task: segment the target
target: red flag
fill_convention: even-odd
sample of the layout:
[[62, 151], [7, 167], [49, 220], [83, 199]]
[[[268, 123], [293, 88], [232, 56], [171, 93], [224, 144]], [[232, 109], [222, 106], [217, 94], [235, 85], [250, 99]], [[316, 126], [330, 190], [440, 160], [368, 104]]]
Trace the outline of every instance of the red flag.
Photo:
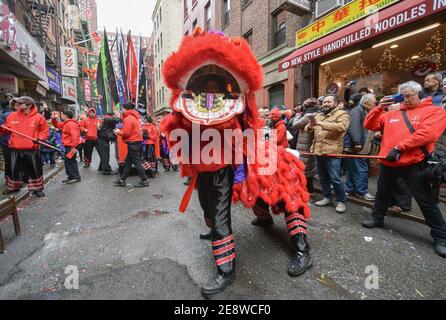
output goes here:
[[136, 101], [137, 89], [136, 87], [137, 85], [138, 67], [136, 54], [134, 48], [130, 31], [127, 38], [128, 41], [127, 58], [126, 64], [127, 68], [126, 69], [127, 73], [126, 77], [127, 83], [127, 87], [130, 93], [130, 101], [134, 102]]

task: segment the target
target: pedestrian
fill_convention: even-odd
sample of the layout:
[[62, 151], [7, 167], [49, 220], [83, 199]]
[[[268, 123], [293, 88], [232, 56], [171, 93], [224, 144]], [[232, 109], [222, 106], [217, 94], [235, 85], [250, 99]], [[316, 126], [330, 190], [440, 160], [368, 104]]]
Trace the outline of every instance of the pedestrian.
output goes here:
[[[349, 108], [350, 124], [344, 139], [344, 153], [355, 155], [362, 155], [369, 154], [370, 150], [364, 150], [368, 133], [363, 124], [368, 111], [366, 111], [375, 107], [376, 99], [374, 94], [367, 94], [363, 95], [355, 94], [350, 97], [354, 105], [350, 110]], [[353, 195], [368, 201], [374, 201], [375, 197], [368, 192], [369, 164], [367, 159], [361, 158], [347, 158], [345, 161], [347, 169], [346, 191], [348, 195]]]
[[432, 104], [437, 106], [441, 106], [443, 98], [445, 97], [445, 91], [443, 91], [442, 85], [443, 81], [442, 76], [440, 73], [430, 73], [425, 77], [424, 82], [424, 87], [423, 94], [424, 92], [424, 97], [432, 97]]
[[97, 140], [98, 136], [97, 132], [99, 124], [98, 118], [97, 118], [95, 108], [90, 108], [87, 113], [87, 117], [81, 121], [79, 125], [81, 132], [85, 135], [84, 152], [84, 168], [89, 168], [91, 164], [93, 151], [96, 148], [97, 151]]
[[142, 187], [149, 187], [149, 182], [143, 168], [141, 160], [142, 159], [141, 152], [141, 144], [143, 140], [142, 135], [142, 130], [139, 119], [140, 119], [139, 113], [135, 109], [134, 104], [128, 103], [123, 106], [124, 110], [123, 115], [123, 130], [115, 129], [114, 132], [118, 135], [122, 136], [124, 143], [126, 143], [128, 148], [128, 152], [123, 173], [119, 180], [115, 181], [114, 184], [121, 187], [126, 187], [126, 180], [130, 173], [131, 168], [133, 164], [137, 170], [141, 180], [135, 187], [141, 188]]
[[14, 94], [10, 93], [6, 93], [4, 96], [4, 100], [1, 103], [1, 107], [4, 111], [5, 108], [10, 108], [10, 101], [14, 98], [15, 98]]
[[401, 110], [392, 110], [388, 112], [383, 112], [387, 105], [392, 103], [392, 98], [385, 98], [367, 115], [364, 124], [367, 129], [377, 131], [384, 131], [379, 155], [386, 156], [386, 160], [380, 160], [378, 186], [375, 204], [371, 217], [362, 223], [364, 227], [371, 228], [382, 227], [387, 210], [391, 206], [393, 193], [398, 177], [403, 180], [418, 204], [434, 239], [434, 247], [436, 254], [446, 258], [446, 223], [437, 204], [437, 188], [433, 186], [419, 174], [424, 169], [425, 154], [434, 151], [435, 143], [446, 128], [446, 111], [433, 105], [431, 96], [423, 100], [423, 88], [419, 83], [412, 81], [401, 84], [398, 88], [398, 92], [404, 96], [404, 102], [401, 106]]
[[345, 187], [341, 179], [341, 158], [323, 156], [329, 154], [340, 154], [343, 150], [343, 140], [350, 123], [350, 119], [349, 114], [338, 106], [338, 97], [335, 95], [326, 95], [323, 101], [321, 112], [317, 113], [315, 117], [310, 117], [310, 123], [305, 127], [305, 131], [314, 132], [314, 140], [312, 145], [310, 151], [316, 155], [317, 168], [324, 197], [322, 200], [315, 203], [318, 206], [326, 206], [332, 204], [333, 197], [331, 187], [333, 185], [336, 196], [336, 213], [343, 213], [347, 210], [345, 204], [347, 200], [345, 191]]
[[[9, 144], [10, 134], [9, 132], [5, 132], [5, 134], [0, 136], [0, 142], [2, 150], [3, 157], [5, 162], [5, 183], [7, 184], [11, 177], [11, 153], [10, 149], [8, 145]], [[0, 126], [6, 124], [7, 117], [13, 112], [12, 103], [17, 103], [13, 100], [9, 99], [8, 104], [3, 105], [2, 113], [0, 116]], [[10, 193], [7, 188], [2, 194], [8, 194]]]
[[39, 141], [45, 141], [49, 135], [49, 127], [44, 117], [38, 113], [38, 109], [34, 100], [31, 97], [25, 96], [11, 100], [16, 104], [18, 110], [10, 113], [6, 120], [6, 126], [11, 129], [26, 135], [32, 138], [32, 140], [24, 137], [16, 133], [2, 129], [2, 133], [11, 134], [8, 145], [11, 151], [11, 170], [8, 182], [8, 191], [11, 193], [18, 192], [24, 184], [24, 175], [21, 171], [25, 168], [28, 181], [28, 190], [37, 197], [45, 197], [43, 190], [44, 186], [43, 172]]
[[62, 112], [61, 116], [62, 122], [58, 122], [54, 115], [52, 119], [52, 124], [56, 127], [60, 129], [62, 133], [62, 143], [65, 149], [65, 154], [64, 161], [67, 177], [68, 178], [62, 181], [64, 183], [71, 184], [76, 183], [81, 181], [81, 177], [79, 173], [78, 164], [76, 160], [76, 155], [78, 151], [78, 147], [80, 143], [80, 130], [78, 122], [74, 118], [74, 113], [69, 110]]
[[155, 145], [157, 137], [157, 130], [150, 115], [146, 115], [146, 122], [143, 126], [143, 134], [145, 146], [144, 161], [147, 165], [145, 166], [146, 172], [148, 172], [150, 177], [154, 177], [157, 171], [157, 163], [155, 153]]
[[165, 171], [166, 172], [170, 171], [171, 167], [174, 171], [178, 171], [178, 165], [171, 162], [170, 156], [170, 152], [167, 140], [167, 136], [165, 134], [161, 134], [160, 141], [161, 145], [160, 148], [162, 161], [163, 167]]
[[[55, 157], [56, 150], [52, 148], [42, 145], [40, 149], [41, 150], [42, 160], [43, 164], [50, 164], [50, 167], [53, 168], [56, 166]], [[44, 142], [52, 146], [56, 147], [57, 144], [56, 139], [57, 141], [57, 136], [55, 128], [50, 121], [48, 124], [49, 126], [49, 136], [47, 140]]]
[[[297, 140], [296, 149], [300, 152], [310, 152], [311, 147], [314, 139], [314, 131], [306, 131], [305, 128], [309, 123], [311, 118], [314, 118], [319, 109], [319, 107], [316, 98], [311, 98], [304, 101], [300, 109], [302, 113], [294, 118], [293, 127], [299, 131], [297, 135]], [[317, 174], [316, 158], [312, 156], [301, 155], [300, 158], [305, 165], [305, 169], [304, 173], [307, 179], [307, 189], [311, 196], [314, 192], [314, 178]]]
[[110, 165], [110, 144], [116, 141], [116, 135], [113, 131], [116, 127], [116, 123], [119, 122], [119, 118], [115, 118], [114, 113], [110, 112], [105, 115], [103, 120], [98, 131], [98, 138], [97, 143], [100, 160], [98, 171], [104, 175], [113, 175], [114, 173]]
[[270, 125], [271, 129], [272, 129], [276, 130], [277, 140], [277, 145], [286, 148], [289, 146], [287, 138], [287, 130], [285, 125], [285, 121], [283, 120], [282, 113], [278, 108], [271, 110], [269, 117], [271, 121]]

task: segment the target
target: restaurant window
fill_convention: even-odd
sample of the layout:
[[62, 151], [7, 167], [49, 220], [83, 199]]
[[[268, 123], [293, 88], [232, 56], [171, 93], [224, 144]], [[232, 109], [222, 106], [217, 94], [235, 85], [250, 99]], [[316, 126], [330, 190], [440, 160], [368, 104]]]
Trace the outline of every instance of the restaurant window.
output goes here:
[[223, 12], [222, 22], [223, 28], [229, 24], [230, 10], [230, 0], [223, 0], [223, 9], [222, 14]]
[[211, 29], [211, 13], [210, 0], [205, 7], [205, 30], [207, 31]]
[[402, 33], [393, 33], [391, 37], [375, 42], [371, 42], [370, 47], [361, 50], [355, 49], [336, 55], [325, 57], [320, 60], [318, 76], [318, 96], [331, 93], [336, 94], [340, 97], [344, 97], [345, 87], [349, 82], [354, 81], [354, 85], [351, 94], [358, 92], [362, 88], [367, 88], [379, 97], [396, 93], [398, 85], [404, 82], [412, 80], [423, 84], [425, 76], [431, 72], [440, 72], [446, 78], [445, 38], [446, 30], [446, 23], [437, 23]]
[[269, 94], [269, 105], [270, 109], [274, 106], [279, 105], [283, 106], [284, 104], [284, 85], [280, 83], [270, 87], [268, 90]]

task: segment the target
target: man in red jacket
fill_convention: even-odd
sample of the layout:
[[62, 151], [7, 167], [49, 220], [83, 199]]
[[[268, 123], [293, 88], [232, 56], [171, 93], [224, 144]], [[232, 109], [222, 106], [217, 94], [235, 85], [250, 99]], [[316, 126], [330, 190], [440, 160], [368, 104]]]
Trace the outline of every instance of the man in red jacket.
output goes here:
[[88, 111], [88, 117], [82, 120], [79, 125], [81, 132], [85, 133], [85, 147], [84, 145], [85, 150], [84, 157], [84, 168], [89, 168], [92, 161], [93, 148], [97, 149], [97, 145], [98, 133], [97, 135], [99, 121], [98, 120], [95, 109], [91, 108]]
[[277, 130], [277, 145], [286, 148], [289, 146], [287, 138], [287, 130], [285, 124], [285, 122], [282, 117], [282, 112], [278, 109], [274, 109], [270, 112], [269, 117], [272, 122], [271, 127], [276, 130]]
[[78, 122], [74, 118], [74, 113], [69, 110], [63, 112], [61, 117], [63, 122], [58, 122], [56, 119], [56, 115], [52, 115], [52, 124], [57, 128], [61, 129], [62, 135], [62, 143], [65, 148], [65, 167], [68, 178], [62, 181], [64, 183], [71, 184], [82, 181], [81, 180], [76, 159], [77, 149], [80, 143], [80, 130]]
[[154, 175], [157, 171], [157, 162], [155, 154], [155, 145], [157, 138], [157, 129], [153, 123], [153, 119], [147, 114], [146, 121], [147, 121], [143, 126], [143, 136], [145, 144], [144, 162], [143, 165], [145, 170], [149, 172], [149, 177], [154, 177]]
[[131, 168], [133, 164], [137, 170], [141, 180], [135, 187], [141, 188], [142, 187], [149, 187], [149, 182], [142, 165], [141, 146], [143, 140], [141, 124], [140, 123], [140, 116], [138, 112], [134, 110], [135, 108], [133, 104], [128, 103], [123, 106], [124, 110], [123, 117], [123, 130], [115, 129], [114, 131], [116, 134], [121, 136], [128, 147], [128, 152], [123, 173], [120, 179], [114, 182], [115, 185], [123, 187], [126, 186], [126, 180], [130, 173]]
[[[437, 190], [427, 181], [419, 175], [423, 168], [423, 162], [425, 158], [424, 146], [430, 154], [434, 149], [435, 143], [444, 131], [446, 127], [446, 111], [433, 105], [431, 96], [422, 100], [423, 87], [412, 80], [399, 86], [399, 93], [405, 98], [399, 110], [384, 112], [385, 107], [393, 103], [392, 98], [383, 98], [380, 105], [371, 110], [365, 119], [364, 124], [365, 128], [374, 131], [384, 131], [381, 144], [380, 156], [387, 156], [386, 160], [381, 160], [375, 205], [370, 219], [363, 221], [363, 226], [369, 228], [382, 227], [387, 210], [391, 206], [397, 178], [402, 178], [417, 202], [425, 218], [427, 224], [431, 229], [431, 235], [435, 242], [435, 252], [442, 257], [446, 257], [446, 223], [437, 204]], [[407, 116], [408, 120], [415, 131], [411, 132], [404, 118], [404, 112]]]
[[8, 191], [11, 193], [19, 191], [23, 185], [22, 175], [21, 172], [23, 167], [29, 176], [28, 190], [38, 197], [45, 197], [43, 192], [44, 186], [42, 163], [38, 141], [45, 141], [49, 135], [49, 129], [48, 124], [44, 117], [38, 113], [38, 109], [35, 102], [32, 98], [24, 96], [13, 101], [18, 106], [18, 111], [12, 112], [7, 118], [5, 125], [10, 128], [16, 131], [32, 137], [34, 141], [11, 132], [2, 129], [2, 133], [7, 134], [11, 134], [8, 145], [11, 150], [11, 176], [7, 182]]

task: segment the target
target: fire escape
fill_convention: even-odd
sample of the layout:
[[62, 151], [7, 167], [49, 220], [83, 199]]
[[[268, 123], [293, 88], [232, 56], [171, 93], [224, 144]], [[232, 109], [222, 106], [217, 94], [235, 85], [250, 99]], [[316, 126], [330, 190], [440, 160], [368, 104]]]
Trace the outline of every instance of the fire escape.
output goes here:
[[55, 10], [53, 2], [50, 0], [26, 0], [29, 14], [26, 28], [27, 28], [30, 33], [39, 43], [46, 53], [47, 58], [47, 62], [53, 65], [56, 65], [57, 57], [57, 47], [54, 36], [50, 40], [50, 34], [53, 35], [53, 32], [49, 32], [51, 21], [55, 22], [54, 14], [55, 16]]

